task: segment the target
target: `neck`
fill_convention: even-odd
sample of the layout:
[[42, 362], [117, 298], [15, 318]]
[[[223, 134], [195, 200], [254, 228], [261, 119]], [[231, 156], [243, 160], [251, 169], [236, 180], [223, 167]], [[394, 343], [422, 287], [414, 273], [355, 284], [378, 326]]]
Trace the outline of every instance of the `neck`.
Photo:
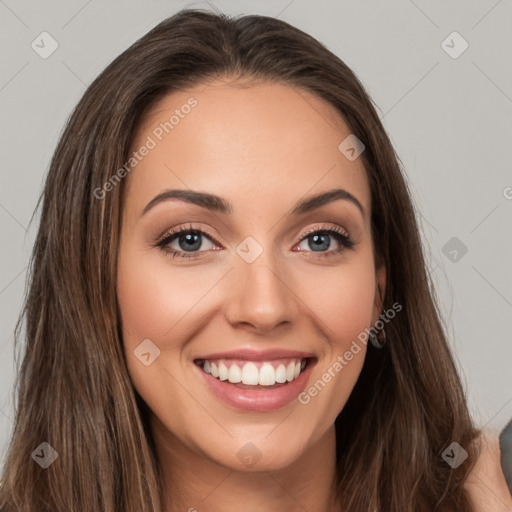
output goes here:
[[242, 509], [249, 512], [263, 510], [306, 510], [310, 512], [330, 512], [339, 511], [340, 507], [335, 498], [336, 484], [336, 472], [335, 433], [334, 426], [330, 427], [320, 439], [310, 446], [289, 466], [268, 470], [258, 471], [254, 469], [241, 471], [222, 465], [211, 459], [205, 454], [194, 451], [170, 433], [163, 424], [153, 417], [151, 421], [151, 427], [163, 479], [164, 491], [164, 512], [198, 512], [238, 512]]

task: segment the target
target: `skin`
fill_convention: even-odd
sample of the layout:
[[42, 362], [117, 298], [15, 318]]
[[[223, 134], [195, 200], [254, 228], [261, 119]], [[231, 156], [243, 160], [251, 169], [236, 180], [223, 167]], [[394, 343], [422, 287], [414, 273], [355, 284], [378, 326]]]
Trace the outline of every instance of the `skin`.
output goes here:
[[500, 448], [498, 435], [494, 432], [483, 432], [481, 437], [482, 443], [481, 447], [482, 449], [481, 455], [464, 485], [469, 494], [470, 498], [478, 511], [483, 510], [491, 512], [512, 512], [512, 497], [508, 489], [501, 465], [500, 458]]
[[[150, 422], [167, 489], [166, 512], [195, 509], [216, 512], [301, 509], [316, 512], [334, 511], [337, 504], [330, 486], [335, 478], [335, 442], [334, 421], [347, 400], [361, 372], [366, 346], [306, 405], [295, 401], [273, 412], [249, 412], [236, 409], [219, 400], [197, 376], [194, 359], [213, 352], [242, 348], [303, 350], [314, 353], [317, 359], [306, 389], [346, 352], [359, 334], [378, 320], [385, 286], [385, 268], [376, 269], [370, 229], [371, 196], [361, 157], [350, 162], [337, 147], [352, 131], [329, 104], [309, 93], [280, 84], [252, 83], [248, 86], [221, 79], [210, 84], [171, 94], [158, 103], [143, 120], [132, 147], [139, 148], [156, 127], [192, 96], [199, 102], [126, 177], [118, 268], [118, 295], [128, 367], [134, 386], [152, 411]], [[220, 195], [234, 205], [232, 214], [215, 213], [177, 199], [161, 202], [141, 216], [142, 209], [158, 194], [170, 188], [189, 189]], [[190, 225], [208, 233], [193, 258], [174, 258], [154, 243], [171, 229]], [[364, 208], [364, 215], [350, 201], [338, 200], [306, 214], [285, 217], [297, 201], [307, 196], [341, 187], [356, 197]], [[349, 234], [356, 245], [337, 254], [340, 243], [330, 234], [330, 248], [315, 251], [308, 230], [338, 227]], [[249, 235], [263, 247], [262, 255], [249, 264], [236, 253], [236, 247]], [[132, 353], [144, 339], [150, 339], [160, 350], [159, 358], [146, 367]], [[251, 469], [240, 461], [236, 453], [250, 441], [262, 456]], [[184, 245], [174, 239], [172, 249], [184, 252]]]

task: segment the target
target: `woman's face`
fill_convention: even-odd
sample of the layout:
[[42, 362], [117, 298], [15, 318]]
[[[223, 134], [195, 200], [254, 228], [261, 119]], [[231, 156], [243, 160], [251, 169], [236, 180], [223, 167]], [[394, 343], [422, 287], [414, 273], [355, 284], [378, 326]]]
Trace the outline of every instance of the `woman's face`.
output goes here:
[[[151, 409], [153, 430], [163, 439], [223, 465], [240, 470], [251, 469], [250, 456], [261, 469], [285, 468], [332, 431], [333, 423], [349, 397], [362, 368], [366, 346], [355, 339], [379, 318], [378, 302], [385, 285], [384, 270], [375, 271], [370, 226], [370, 192], [361, 158], [347, 158], [337, 146], [352, 132], [329, 104], [309, 93], [285, 85], [265, 83], [243, 87], [218, 80], [208, 85], [173, 93], [156, 105], [144, 119], [133, 146], [137, 163], [127, 177], [118, 265], [118, 294], [128, 368], [136, 390]], [[172, 190], [216, 196], [195, 201], [161, 195]], [[308, 202], [313, 197], [337, 189], [344, 190], [331, 201]], [[184, 230], [171, 239], [168, 235], [177, 229]], [[303, 372], [296, 377], [305, 360], [307, 364]]]

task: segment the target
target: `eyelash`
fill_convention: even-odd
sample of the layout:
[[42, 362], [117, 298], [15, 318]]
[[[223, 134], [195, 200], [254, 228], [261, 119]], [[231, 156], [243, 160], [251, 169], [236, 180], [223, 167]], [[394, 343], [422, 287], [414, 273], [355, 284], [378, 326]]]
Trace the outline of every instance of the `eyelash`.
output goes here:
[[[182, 233], [186, 233], [205, 236], [213, 242], [220, 246], [209, 234], [199, 229], [194, 229], [191, 224], [187, 227], [183, 226], [167, 233], [152, 246], [159, 247], [165, 254], [172, 255], [173, 258], [177, 256], [187, 258], [195, 258], [197, 254], [205, 251], [197, 251], [188, 253], [185, 251], [179, 251], [166, 247]], [[317, 253], [320, 257], [330, 257], [341, 253], [348, 249], [352, 249], [355, 243], [350, 236], [337, 227], [331, 227], [327, 228], [315, 228], [305, 233], [299, 243], [314, 234], [329, 234], [335, 238], [340, 245], [340, 248], [335, 250], [321, 251]], [[317, 252], [315, 251], [305, 251], [308, 252]]]

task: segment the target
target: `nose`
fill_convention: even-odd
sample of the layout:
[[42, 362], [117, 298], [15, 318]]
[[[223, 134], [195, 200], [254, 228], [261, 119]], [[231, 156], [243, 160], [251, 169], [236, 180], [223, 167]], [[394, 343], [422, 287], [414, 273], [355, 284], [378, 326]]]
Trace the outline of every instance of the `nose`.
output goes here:
[[291, 272], [287, 272], [282, 265], [277, 266], [269, 251], [265, 251], [251, 264], [238, 257], [235, 262], [235, 268], [229, 273], [228, 294], [228, 300], [226, 308], [226, 318], [231, 325], [238, 328], [243, 327], [257, 334], [268, 334], [280, 326], [287, 324], [292, 324], [297, 320], [299, 312], [299, 299], [294, 293], [294, 285], [290, 280]]

